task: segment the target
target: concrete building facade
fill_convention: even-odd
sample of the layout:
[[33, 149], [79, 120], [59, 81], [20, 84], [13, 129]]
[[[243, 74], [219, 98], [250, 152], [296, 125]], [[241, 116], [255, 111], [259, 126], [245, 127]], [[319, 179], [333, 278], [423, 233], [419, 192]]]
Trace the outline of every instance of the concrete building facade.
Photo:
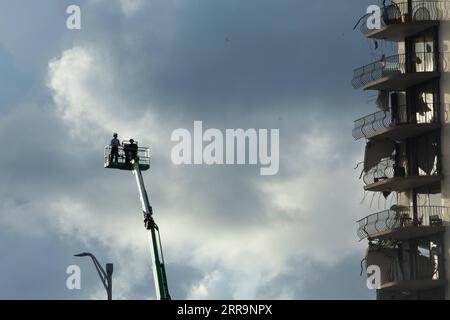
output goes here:
[[388, 55], [381, 53], [376, 61], [355, 70], [352, 85], [356, 88], [375, 92], [377, 96], [376, 105], [379, 111], [355, 121], [353, 133], [354, 139], [366, 139], [364, 166], [361, 177], [365, 184], [364, 189], [369, 193], [378, 193], [390, 201], [389, 207], [382, 211], [370, 214], [358, 222], [358, 235], [362, 241], [367, 239], [369, 243], [364, 262], [366, 267], [377, 266], [381, 272], [377, 286], [377, 297], [381, 300], [410, 299], [450, 299], [450, 289], [448, 283], [450, 276], [450, 106], [450, 1], [415, 0], [385, 2], [381, 9], [381, 28], [374, 29], [369, 27], [374, 15], [369, 13], [360, 20], [360, 28], [363, 34], [379, 48], [381, 42], [393, 43], [396, 49], [394, 54]]

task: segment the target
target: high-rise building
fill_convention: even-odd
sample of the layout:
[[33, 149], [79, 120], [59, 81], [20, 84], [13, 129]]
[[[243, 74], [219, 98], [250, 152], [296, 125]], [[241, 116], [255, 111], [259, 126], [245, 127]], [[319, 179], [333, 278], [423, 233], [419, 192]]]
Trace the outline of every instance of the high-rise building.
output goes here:
[[[380, 111], [355, 121], [353, 135], [355, 139], [367, 139], [362, 176], [365, 191], [383, 197], [386, 201], [384, 210], [370, 214], [358, 222], [358, 236], [369, 243], [364, 262], [377, 289], [377, 298], [381, 300], [398, 299], [450, 299], [450, 289], [448, 283], [450, 276], [450, 76], [450, 1], [418, 0], [403, 0], [384, 4], [379, 12], [368, 13], [360, 22], [361, 31], [373, 44], [373, 48], [395, 48], [393, 56], [379, 52], [375, 62], [355, 70], [352, 85], [356, 88], [373, 91], [377, 99], [375, 104]], [[381, 21], [375, 29], [377, 16]]]

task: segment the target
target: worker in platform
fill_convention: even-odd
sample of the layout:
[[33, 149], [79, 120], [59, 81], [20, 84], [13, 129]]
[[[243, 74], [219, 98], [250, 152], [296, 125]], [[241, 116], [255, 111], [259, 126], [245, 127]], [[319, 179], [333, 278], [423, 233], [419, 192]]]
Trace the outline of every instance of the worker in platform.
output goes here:
[[124, 148], [126, 163], [127, 165], [131, 165], [131, 161], [132, 159], [136, 159], [137, 155], [138, 147], [136, 142], [132, 139], [130, 139], [128, 144], [124, 144]]
[[113, 138], [111, 141], [110, 145], [111, 147], [110, 162], [114, 162], [116, 163], [118, 162], [119, 150], [120, 142], [118, 138], [118, 134], [116, 133], [113, 134]]

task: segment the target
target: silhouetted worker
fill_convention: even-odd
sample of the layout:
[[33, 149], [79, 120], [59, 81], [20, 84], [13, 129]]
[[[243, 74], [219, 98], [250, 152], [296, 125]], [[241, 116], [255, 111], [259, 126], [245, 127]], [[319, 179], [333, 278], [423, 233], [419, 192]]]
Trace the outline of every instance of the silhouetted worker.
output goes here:
[[116, 163], [118, 162], [119, 150], [120, 142], [118, 139], [118, 134], [116, 133], [113, 134], [113, 138], [111, 141], [110, 145], [111, 147], [110, 162], [114, 162]]
[[129, 143], [125, 144], [124, 143], [124, 148], [126, 163], [127, 165], [131, 165], [131, 161], [132, 159], [136, 159], [137, 155], [138, 147], [134, 140], [130, 138]]

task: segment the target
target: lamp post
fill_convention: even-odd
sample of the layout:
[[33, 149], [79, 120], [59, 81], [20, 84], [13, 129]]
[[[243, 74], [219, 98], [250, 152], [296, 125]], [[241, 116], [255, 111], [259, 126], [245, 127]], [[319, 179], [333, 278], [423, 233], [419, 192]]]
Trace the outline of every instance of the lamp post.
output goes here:
[[107, 263], [106, 266], [106, 273], [105, 271], [100, 264], [94, 255], [88, 252], [77, 254], [73, 256], [80, 257], [85, 257], [87, 256], [91, 258], [104, 286], [106, 291], [107, 291], [107, 298], [108, 300], [112, 300], [112, 284], [113, 264], [111, 263]]

